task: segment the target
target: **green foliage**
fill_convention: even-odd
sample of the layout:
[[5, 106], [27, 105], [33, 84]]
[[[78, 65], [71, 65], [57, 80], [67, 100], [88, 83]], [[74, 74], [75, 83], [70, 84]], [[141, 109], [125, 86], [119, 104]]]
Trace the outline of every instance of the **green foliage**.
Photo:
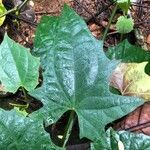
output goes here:
[[[149, 64], [150, 60], [150, 52], [143, 49], [137, 46], [132, 45], [127, 41], [129, 40], [124, 40], [116, 46], [112, 47], [110, 47], [106, 53], [106, 54], [108, 58], [114, 60], [112, 59], [120, 60], [123, 62], [127, 63], [131, 63], [132, 69], [128, 68], [128, 64], [124, 64], [124, 67], [120, 68], [120, 74], [116, 73], [117, 76], [115, 80], [119, 80], [119, 76], [117, 75], [123, 76], [121, 75], [125, 76], [127, 75], [129, 70], [132, 71], [132, 76], [131, 74], [128, 81], [129, 81], [128, 83], [127, 80], [125, 82], [125, 77], [123, 78], [122, 85], [112, 85], [114, 86], [118, 89], [119, 89], [120, 93], [122, 91], [126, 92], [122, 88], [122, 90], [119, 88], [117, 87], [127, 87], [123, 85], [130, 85], [127, 90], [127, 94], [130, 90], [131, 95], [140, 95], [138, 96], [145, 98], [143, 99], [149, 100], [149, 96], [147, 95], [149, 90], [148, 85], [149, 81], [149, 77], [147, 74], [149, 74], [150, 72], [150, 68]], [[136, 64], [135, 65], [132, 63], [141, 63], [144, 62], [149, 62], [142, 65], [145, 65], [141, 68], [137, 67], [140, 65]], [[131, 78], [132, 79], [132, 83], [133, 84], [129, 83]], [[143, 84], [144, 81], [147, 84]], [[134, 88], [131, 86], [134, 85]], [[148, 73], [146, 74], [144, 73]], [[128, 74], [127, 76], [129, 76]], [[136, 79], [135, 77], [136, 75]], [[143, 86], [144, 85], [146, 86]]]
[[[91, 150], [98, 150], [100, 149], [105, 150], [149, 150], [150, 148], [150, 137], [143, 134], [137, 134], [124, 131], [115, 132], [113, 129], [108, 129], [106, 133], [107, 134], [107, 138], [105, 139], [105, 143], [102, 143], [101, 139], [96, 141], [96, 142], [91, 145]], [[121, 148], [119, 149], [119, 147], [122, 147], [122, 149]], [[124, 146], [124, 149], [123, 148]]]
[[117, 0], [117, 3], [119, 6], [123, 11], [123, 13], [124, 11], [126, 15], [128, 11], [131, 3], [130, 0]]
[[27, 117], [22, 116], [24, 115], [19, 114], [15, 111], [14, 110], [10, 111], [5, 111], [1, 109], [0, 110], [0, 117], [1, 115], [0, 122], [0, 134], [1, 132], [0, 141], [0, 149], [9, 150], [37, 150], [35, 149], [42, 150], [59, 150], [59, 148], [56, 148], [51, 142], [50, 144], [49, 134], [45, 132], [43, 125], [43, 120], [41, 119], [36, 120], [35, 118]]
[[116, 28], [119, 33], [123, 33], [123, 34], [131, 32], [133, 29], [134, 23], [132, 18], [128, 18], [125, 16], [120, 16], [118, 19], [117, 23], [116, 24]]
[[[43, 150], [57, 150], [61, 149], [52, 144], [48, 134], [44, 131], [43, 124], [43, 119], [47, 125], [54, 123], [66, 112], [69, 110], [75, 111], [78, 118], [80, 131], [80, 137], [86, 137], [94, 141], [97, 141], [93, 146], [96, 150], [109, 147], [110, 149], [110, 130], [105, 134], [105, 126], [115, 120], [127, 114], [132, 111], [137, 107], [144, 103], [142, 100], [136, 97], [123, 96], [114, 94], [109, 91], [109, 78], [113, 69], [115, 69], [119, 61], [108, 59], [103, 51], [103, 41], [98, 41], [93, 37], [84, 21], [71, 9], [65, 6], [62, 15], [58, 17], [43, 17], [37, 29], [35, 40], [33, 53], [36, 57], [34, 57], [30, 54], [29, 50], [11, 40], [6, 34], [4, 40], [0, 46], [0, 79], [6, 91], [15, 93], [20, 86], [31, 92], [29, 94], [43, 103], [43, 107], [27, 117], [20, 113], [13, 110], [8, 112], [0, 109], [0, 134], [0, 149], [17, 150], [32, 150], [36, 149]], [[110, 58], [121, 59], [126, 62], [131, 61], [140, 62], [144, 60], [149, 60], [149, 53], [143, 51], [139, 48], [135, 48], [126, 41], [115, 47], [108, 50], [107, 55]], [[130, 150], [129, 144], [133, 141], [141, 144], [141, 141], [136, 141], [135, 136], [129, 133], [117, 133], [113, 132], [114, 137], [118, 139]], [[40, 63], [38, 57], [40, 57], [41, 62], [41, 66], [43, 70], [43, 82], [42, 86], [36, 89], [35, 88], [38, 83], [38, 71]], [[116, 140], [111, 143], [111, 145], [116, 146]], [[145, 137], [143, 137], [144, 142], [147, 142]], [[128, 137], [132, 141], [127, 141]], [[137, 56], [137, 54], [141, 54], [141, 56]]]
[[127, 41], [129, 40], [125, 40], [123, 41], [117, 45], [113, 47], [110, 47], [106, 53], [106, 54], [109, 59], [113, 59], [120, 60], [123, 62], [133, 62], [140, 63], [145, 61], [149, 61], [150, 59], [150, 52], [146, 51], [143, 49], [137, 46], [132, 45]]
[[[6, 12], [6, 10], [2, 2], [2, 0], [0, 0], [0, 15], [1, 15]], [[4, 16], [5, 17], [1, 17], [0, 20], [0, 27], [2, 25], [6, 17]]]
[[2, 83], [5, 89], [5, 91], [15, 93], [20, 86], [25, 88], [27, 91], [31, 91], [32, 90], [36, 87], [38, 83], [38, 79], [39, 73], [38, 71], [40, 62], [39, 59], [31, 55], [29, 49], [27, 49], [20, 45], [16, 43], [7, 36], [7, 34], [6, 33], [3, 41], [0, 46], [0, 80]]
[[39, 25], [36, 33], [34, 55], [41, 56], [41, 65], [44, 70], [43, 77], [44, 79], [42, 87], [39, 88], [34, 91], [30, 92], [32, 96], [42, 101], [44, 105], [42, 109], [38, 111], [38, 115], [43, 116], [46, 120], [50, 115], [53, 122], [56, 122], [66, 111], [71, 110], [75, 111], [78, 117], [80, 130], [80, 137], [86, 137], [92, 140], [94, 140], [104, 133], [105, 125], [121, 117], [130, 112], [143, 103], [140, 99], [133, 97], [125, 97], [117, 95], [112, 94], [109, 90], [109, 81], [108, 79], [111, 72], [115, 67], [117, 63], [108, 59], [105, 55], [103, 51], [103, 46], [102, 41], [99, 41], [94, 38], [88, 29], [84, 21], [72, 10], [65, 5], [62, 15], [59, 17], [43, 17]]

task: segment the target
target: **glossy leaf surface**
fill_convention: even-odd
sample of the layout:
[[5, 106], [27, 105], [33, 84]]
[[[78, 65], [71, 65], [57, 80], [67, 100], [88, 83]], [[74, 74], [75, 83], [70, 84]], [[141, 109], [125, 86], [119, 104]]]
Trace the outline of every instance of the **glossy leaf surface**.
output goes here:
[[124, 40], [124, 41], [117, 45], [118, 46], [110, 47], [106, 53], [107, 57], [110, 59], [114, 59], [121, 60], [123, 62], [135, 62], [140, 63], [145, 61], [149, 61], [150, 59], [150, 52], [146, 51], [143, 49], [137, 46], [135, 46], [129, 43], [128, 40]]
[[122, 131], [116, 132], [114, 130], [110, 129], [107, 132], [107, 137], [105, 141], [103, 142], [100, 140], [99, 140], [93, 144], [92, 143], [91, 149], [94, 150], [102, 149], [103, 150], [149, 150], [150, 148], [150, 137], [146, 135], [142, 134], [131, 133], [126, 131]]
[[43, 76], [44, 81], [42, 86], [34, 91], [30, 92], [31, 95], [38, 99], [42, 101], [44, 105], [42, 109], [39, 110], [39, 115], [46, 119], [51, 120], [51, 123], [56, 122], [66, 111], [71, 110], [75, 111], [78, 117], [80, 130], [80, 137], [86, 137], [93, 140], [99, 137], [104, 131], [105, 125], [121, 117], [130, 112], [143, 103], [140, 99], [133, 97], [125, 97], [117, 95], [112, 94], [109, 90], [109, 77], [111, 72], [115, 67], [117, 63], [108, 59], [105, 55], [103, 51], [103, 45], [102, 41], [99, 41], [94, 38], [88, 29], [84, 21], [72, 10], [65, 5], [62, 15], [58, 17], [43, 17], [38, 28], [36, 33], [34, 55], [41, 56], [41, 60], [43, 71], [44, 71]]
[[7, 36], [7, 34], [6, 33], [4, 39], [0, 47], [0, 81], [1, 81], [3, 86], [4, 86], [5, 91], [15, 93], [20, 86], [24, 87], [27, 91], [31, 91], [32, 90], [37, 86], [38, 82], [38, 78], [39, 74], [38, 69], [39, 71], [39, 66], [40, 62], [39, 59], [31, 55], [29, 50], [15, 42]]
[[[6, 12], [6, 10], [2, 2], [2, 0], [0, 0], [0, 15], [1, 15]], [[1, 17], [0, 20], [0, 27], [2, 25], [6, 17], [4, 16], [5, 17]]]
[[1, 132], [0, 141], [0, 149], [9, 150], [37, 150], [35, 149], [42, 150], [59, 150], [59, 148], [57, 148], [53, 145], [50, 143], [50, 139], [49, 135], [44, 129], [43, 124], [43, 120], [37, 120], [33, 118], [27, 117], [25, 117], [21, 114], [20, 114], [13, 110], [11, 111], [5, 111], [1, 109], [0, 110], [0, 134]]

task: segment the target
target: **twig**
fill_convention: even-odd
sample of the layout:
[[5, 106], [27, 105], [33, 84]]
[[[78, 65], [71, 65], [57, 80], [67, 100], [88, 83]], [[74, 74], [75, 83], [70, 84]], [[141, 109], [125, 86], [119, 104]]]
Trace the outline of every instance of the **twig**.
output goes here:
[[76, 3], [81, 7], [89, 14], [93, 17], [95, 16], [89, 11], [88, 10], [87, 8], [79, 3], [78, 0], [75, 0]]
[[139, 124], [135, 126], [128, 128], [127, 128], [124, 130], [131, 131], [133, 132], [134, 131], [141, 130], [139, 129], [150, 127], [150, 122], [144, 122], [146, 123]]
[[30, 25], [35, 28], [37, 27], [37, 23], [30, 21], [18, 16], [11, 14], [10, 16], [14, 17], [14, 18], [22, 21]]
[[131, 5], [138, 7], [149, 8], [150, 10], [150, 6], [143, 5], [135, 3], [131, 3]]
[[35, 12], [35, 15], [39, 15], [50, 14], [57, 14], [61, 12], [59, 11], [54, 11], [56, 12], [52, 11], [41, 11], [39, 12]]
[[146, 22], [142, 21], [141, 22], [135, 23], [135, 26], [143, 24], [150, 24], [150, 21], [144, 21]]
[[106, 35], [111, 35], [119, 33], [117, 32], [119, 31], [114, 31], [109, 33]]
[[20, 11], [22, 7], [23, 8], [25, 5], [29, 0], [24, 0], [23, 3], [21, 3], [18, 7], [18, 11]]
[[138, 8], [138, 16], [137, 14], [138, 18], [142, 18], [141, 17], [143, 13], [142, 4], [143, 4], [143, 0], [140, 0], [139, 2], [140, 6]]
[[93, 16], [86, 21], [89, 22], [93, 20], [94, 19], [95, 21], [95, 17], [96, 17], [101, 14], [101, 13], [105, 11], [111, 6], [115, 3], [113, 2], [111, 3], [107, 6], [101, 9], [99, 7], [99, 11], [94, 15], [94, 18]]
[[30, 0], [25, 0], [24, 2], [17, 6], [11, 9], [0, 15], [0, 19], [1, 18], [13, 12], [20, 11], [20, 9]]
[[9, 10], [6, 12], [0, 15], [0, 19], [1, 18], [11, 13], [16, 11], [18, 7], [19, 6], [12, 8], [14, 9]]
[[10, 25], [16, 34], [21, 37], [23, 41], [27, 43], [28, 46], [32, 45], [30, 44], [32, 43], [30, 43], [25, 39], [24, 35], [19, 32], [15, 27], [13, 23], [10, 23]]

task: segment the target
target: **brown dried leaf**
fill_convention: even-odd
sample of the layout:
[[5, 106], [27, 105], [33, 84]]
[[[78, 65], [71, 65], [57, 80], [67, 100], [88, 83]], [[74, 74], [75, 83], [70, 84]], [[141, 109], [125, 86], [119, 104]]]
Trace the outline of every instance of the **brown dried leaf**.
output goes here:
[[123, 63], [119, 65], [113, 73], [111, 81], [111, 86], [112, 86], [119, 90], [123, 96], [124, 95], [137, 96], [143, 98], [147, 101], [149, 101], [150, 99], [150, 76], [145, 73], [144, 70], [147, 63], [148, 62], [145, 62], [141, 63]]
[[150, 102], [148, 102], [143, 105], [139, 107], [134, 111], [128, 115], [121, 121], [115, 124], [114, 127], [115, 129], [120, 130], [125, 130], [139, 133], [143, 133], [149, 135], [150, 135]]
[[0, 86], [0, 92], [4, 91], [4, 87], [1, 83]]

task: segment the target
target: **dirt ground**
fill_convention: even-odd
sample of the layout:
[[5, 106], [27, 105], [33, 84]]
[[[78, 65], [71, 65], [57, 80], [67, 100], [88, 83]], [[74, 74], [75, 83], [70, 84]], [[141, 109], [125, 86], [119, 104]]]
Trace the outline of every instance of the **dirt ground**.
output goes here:
[[[38, 23], [39, 23], [41, 16], [45, 15], [56, 16], [60, 14], [64, 4], [65, 3], [73, 8], [78, 14], [84, 18], [88, 25], [90, 30], [97, 39], [101, 38], [106, 27], [113, 8], [111, 0], [59, 0], [34, 0], [36, 1], [31, 1], [33, 8], [35, 12], [35, 19], [34, 21], [32, 20], [36, 25], [34, 25], [22, 22], [20, 23], [19, 30], [23, 32], [21, 33], [17, 40], [22, 44], [28, 47], [32, 47], [33, 40], [34, 38], [35, 28]], [[149, 50], [150, 48], [150, 30], [149, 26], [150, 18], [150, 11], [149, 7], [150, 1], [146, 1], [142, 3], [143, 8], [139, 3], [137, 4], [133, 4], [131, 12], [132, 16], [135, 21], [136, 31], [135, 29], [136, 34], [134, 33], [136, 37], [136, 43], [144, 48], [144, 49]], [[105, 46], [108, 47], [111, 45], [116, 45], [114, 44], [118, 43], [118, 39], [120, 38], [118, 34], [115, 30], [115, 26], [112, 22], [107, 38], [105, 42]], [[115, 22], [118, 15], [120, 15], [119, 11], [114, 20], [114, 22]], [[131, 40], [133, 36], [131, 32]]]

